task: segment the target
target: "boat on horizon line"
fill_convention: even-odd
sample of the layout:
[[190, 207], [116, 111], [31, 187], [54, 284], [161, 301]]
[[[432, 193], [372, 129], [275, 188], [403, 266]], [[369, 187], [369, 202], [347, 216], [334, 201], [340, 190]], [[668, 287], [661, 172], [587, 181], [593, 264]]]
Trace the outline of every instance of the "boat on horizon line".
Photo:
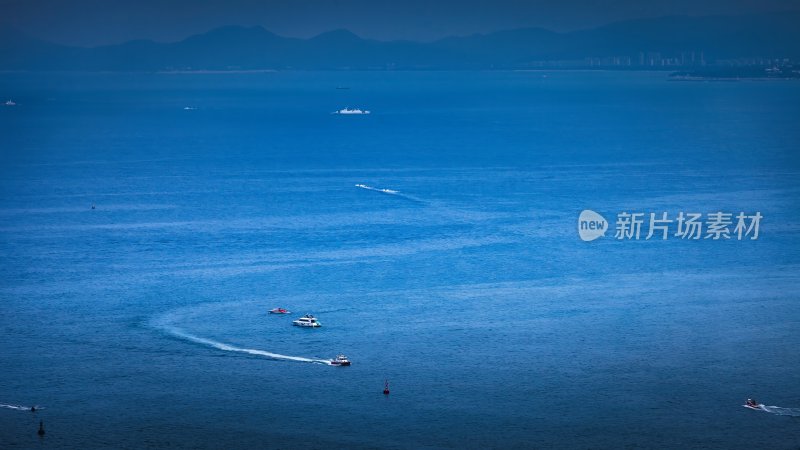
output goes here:
[[333, 112], [332, 114], [347, 115], [367, 115], [371, 113], [369, 110], [363, 110], [359, 108], [350, 109], [349, 107], [345, 107], [345, 108]]

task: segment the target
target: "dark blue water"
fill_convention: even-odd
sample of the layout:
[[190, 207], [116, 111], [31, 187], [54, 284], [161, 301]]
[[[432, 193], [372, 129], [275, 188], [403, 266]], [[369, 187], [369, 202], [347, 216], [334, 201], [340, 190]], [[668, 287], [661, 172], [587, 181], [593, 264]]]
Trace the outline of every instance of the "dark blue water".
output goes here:
[[[0, 95], [18, 104], [0, 108], [0, 404], [45, 406], [38, 413], [0, 407], [0, 446], [8, 448], [170, 447], [629, 447], [794, 448], [800, 440], [800, 276], [800, 84], [791, 82], [672, 83], [659, 73], [554, 72], [308, 73], [111, 75], [107, 74], [0, 74]], [[617, 212], [762, 212], [759, 240], [616, 241], [611, 236], [586, 243], [577, 238], [577, 216], [582, 209], [595, 209], [613, 221]], [[290, 321], [304, 313], [316, 314], [324, 326], [315, 330], [292, 328]], [[740, 407], [747, 396], [781, 408], [782, 415]], [[346, 106], [371, 109], [370, 116], [336, 116], [329, 113]], [[353, 366], [339, 369], [318, 362], [344, 352]], [[395, 195], [354, 187], [359, 183], [399, 191]], [[296, 313], [271, 317], [266, 311], [280, 305]], [[35, 435], [40, 418], [48, 431], [44, 440]], [[380, 393], [387, 378], [392, 391], [388, 398]]]

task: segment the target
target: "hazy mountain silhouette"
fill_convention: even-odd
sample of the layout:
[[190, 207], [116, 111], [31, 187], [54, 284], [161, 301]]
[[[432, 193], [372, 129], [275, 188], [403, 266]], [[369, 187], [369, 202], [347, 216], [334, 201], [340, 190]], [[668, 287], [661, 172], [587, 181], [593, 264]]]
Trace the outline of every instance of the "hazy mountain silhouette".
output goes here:
[[124, 44], [86, 48], [64, 46], [41, 41], [16, 30], [0, 30], [0, 70], [102, 70], [121, 71], [269, 69], [453, 69], [476, 68], [522, 68], [531, 66], [537, 61], [580, 60], [587, 58], [622, 57], [638, 62], [643, 54], [658, 54], [671, 57], [690, 52], [703, 53], [706, 60], [755, 57], [800, 59], [800, 12], [750, 16], [668, 17], [617, 22], [606, 26], [567, 33], [558, 33], [539, 28], [529, 28], [460, 37], [451, 37], [428, 43], [401, 41], [384, 42], [361, 38], [346, 30], [330, 31], [309, 39], [288, 38], [276, 35], [260, 27], [225, 26], [172, 43], [161, 43], [145, 40], [131, 41]]

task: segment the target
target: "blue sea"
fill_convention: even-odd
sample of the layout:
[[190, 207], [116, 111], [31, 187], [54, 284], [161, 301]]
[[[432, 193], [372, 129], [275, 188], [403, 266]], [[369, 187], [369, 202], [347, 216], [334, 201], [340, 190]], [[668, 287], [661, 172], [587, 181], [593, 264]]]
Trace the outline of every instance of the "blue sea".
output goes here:
[[[475, 72], [309, 72], [110, 74], [95, 73], [0, 73], [0, 97], [17, 102], [0, 108], [0, 448], [749, 448], [799, 448], [800, 434], [800, 83], [791, 81], [677, 82], [658, 72]], [[680, 239], [671, 228], [669, 239], [615, 239], [614, 228], [619, 213], [717, 212], [762, 214], [758, 239]], [[611, 222], [605, 236], [588, 243], [578, 237], [578, 215], [589, 208]], [[323, 325], [319, 330], [292, 327], [291, 320], [313, 313]], [[352, 367], [332, 367], [325, 362], [342, 352], [352, 360]], [[345, 107], [370, 109], [370, 115], [343, 116], [330, 113]], [[759, 412], [741, 407], [748, 396], [765, 405]], [[287, 316], [266, 314], [277, 306], [293, 311]], [[47, 434], [36, 436], [41, 419]]]

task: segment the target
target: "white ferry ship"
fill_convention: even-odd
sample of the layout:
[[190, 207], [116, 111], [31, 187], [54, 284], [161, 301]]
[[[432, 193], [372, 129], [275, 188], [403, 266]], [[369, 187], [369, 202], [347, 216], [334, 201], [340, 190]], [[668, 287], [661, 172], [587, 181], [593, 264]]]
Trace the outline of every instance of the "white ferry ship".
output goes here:
[[363, 110], [359, 108], [351, 109], [349, 107], [345, 107], [345, 108], [334, 112], [331, 114], [348, 115], [365, 115], [370, 114], [370, 110]]

